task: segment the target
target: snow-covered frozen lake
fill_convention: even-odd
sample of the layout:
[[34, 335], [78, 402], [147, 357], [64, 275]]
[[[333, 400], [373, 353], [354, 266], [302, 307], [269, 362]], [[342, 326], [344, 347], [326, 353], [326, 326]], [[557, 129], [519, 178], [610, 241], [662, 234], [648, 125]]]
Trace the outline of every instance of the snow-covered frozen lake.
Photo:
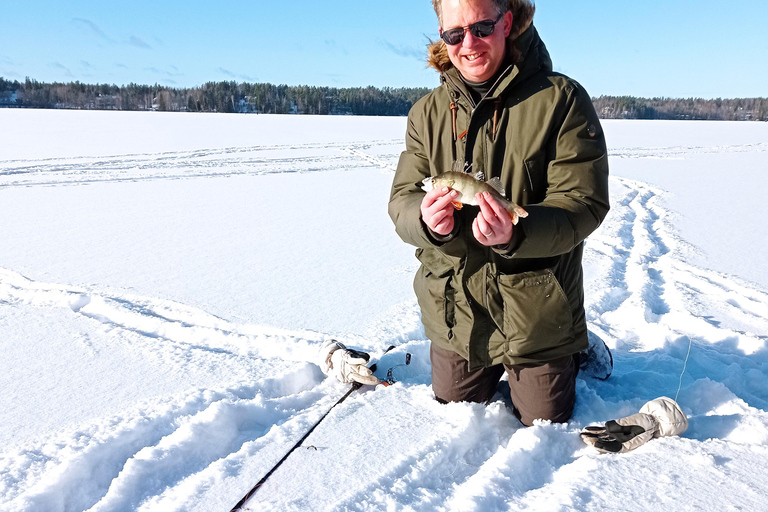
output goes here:
[[[330, 336], [380, 356], [388, 345], [398, 346], [379, 361], [380, 373], [393, 366], [398, 385], [352, 395], [324, 421], [300, 449], [275, 473], [249, 503], [252, 510], [631, 510], [661, 507], [673, 510], [761, 510], [768, 499], [763, 476], [768, 469], [768, 269], [765, 263], [768, 244], [768, 123], [604, 121], [610, 151], [612, 211], [600, 229], [587, 240], [585, 259], [588, 322], [614, 350], [615, 372], [607, 381], [579, 378], [576, 412], [569, 424], [521, 427], [500, 397], [487, 407], [475, 404], [438, 405], [431, 397], [428, 350], [410, 282], [417, 267], [412, 248], [398, 240], [386, 212], [389, 188], [403, 141], [406, 118], [384, 118], [58, 111], [0, 109], [0, 438], [0, 510], [28, 511], [229, 510], [347, 389], [326, 379], [311, 361], [319, 345]], [[634, 413], [648, 400], [664, 395], [675, 397], [690, 344], [690, 354], [678, 399], [691, 425], [682, 437], [657, 440], [630, 454], [606, 457], [585, 446], [576, 435], [583, 426]], [[407, 351], [414, 355], [410, 366], [401, 366]]]

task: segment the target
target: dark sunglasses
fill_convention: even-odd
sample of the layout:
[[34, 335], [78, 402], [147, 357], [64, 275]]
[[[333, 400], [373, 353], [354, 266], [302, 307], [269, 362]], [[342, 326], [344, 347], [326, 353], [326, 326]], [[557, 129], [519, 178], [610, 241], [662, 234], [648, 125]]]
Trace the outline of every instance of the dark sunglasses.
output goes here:
[[460, 27], [454, 28], [444, 31], [440, 28], [440, 36], [447, 45], [456, 45], [461, 43], [465, 36], [465, 31], [468, 30], [474, 37], [483, 38], [490, 36], [494, 32], [496, 24], [504, 17], [504, 12], [495, 20], [488, 19], [476, 22], [465, 27]]

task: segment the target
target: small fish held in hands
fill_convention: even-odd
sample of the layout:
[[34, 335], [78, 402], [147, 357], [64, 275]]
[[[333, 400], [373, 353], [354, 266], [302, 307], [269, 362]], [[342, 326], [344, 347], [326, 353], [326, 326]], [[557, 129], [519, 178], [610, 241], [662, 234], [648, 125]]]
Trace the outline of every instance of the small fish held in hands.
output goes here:
[[482, 173], [473, 175], [462, 172], [448, 171], [437, 176], [425, 178], [422, 182], [422, 190], [428, 192], [434, 189], [446, 187], [459, 193], [453, 202], [455, 208], [460, 210], [463, 204], [477, 205], [475, 194], [487, 192], [507, 211], [513, 224], [517, 224], [520, 217], [524, 218], [528, 216], [527, 211], [515, 203], [506, 199], [503, 188], [498, 177], [493, 178], [487, 182], [482, 180]]

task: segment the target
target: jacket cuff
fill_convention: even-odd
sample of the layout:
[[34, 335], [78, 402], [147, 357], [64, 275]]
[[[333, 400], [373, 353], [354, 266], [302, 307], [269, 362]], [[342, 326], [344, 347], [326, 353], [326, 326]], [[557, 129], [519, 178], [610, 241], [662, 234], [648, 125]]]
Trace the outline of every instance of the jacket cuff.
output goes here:
[[518, 248], [525, 238], [525, 233], [521, 225], [519, 224], [514, 227], [512, 235], [509, 242], [504, 245], [498, 245], [492, 246], [492, 250], [504, 257], [511, 258], [513, 254]]

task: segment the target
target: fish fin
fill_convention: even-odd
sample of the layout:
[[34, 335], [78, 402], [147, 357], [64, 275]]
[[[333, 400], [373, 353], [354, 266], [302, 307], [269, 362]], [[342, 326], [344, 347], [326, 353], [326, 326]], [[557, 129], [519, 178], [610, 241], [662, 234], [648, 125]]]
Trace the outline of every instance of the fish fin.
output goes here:
[[464, 173], [468, 172], [466, 163], [457, 160], [455, 161], [454, 161], [451, 167], [451, 171], [454, 172]]
[[463, 204], [459, 202], [455, 201], [451, 202], [456, 210], [461, 210], [463, 206]]
[[479, 181], [485, 181], [485, 175], [483, 171], [481, 171], [483, 170], [479, 171], [473, 175], [474, 179], [478, 180]]
[[524, 218], [528, 216], [528, 212], [524, 209], [518, 205], [511, 203], [510, 207], [508, 206], [507, 212], [513, 225], [517, 225], [520, 218]]
[[502, 185], [499, 177], [494, 177], [487, 181], [487, 182], [489, 186], [490, 186], [504, 198], [506, 198], [506, 194]]

